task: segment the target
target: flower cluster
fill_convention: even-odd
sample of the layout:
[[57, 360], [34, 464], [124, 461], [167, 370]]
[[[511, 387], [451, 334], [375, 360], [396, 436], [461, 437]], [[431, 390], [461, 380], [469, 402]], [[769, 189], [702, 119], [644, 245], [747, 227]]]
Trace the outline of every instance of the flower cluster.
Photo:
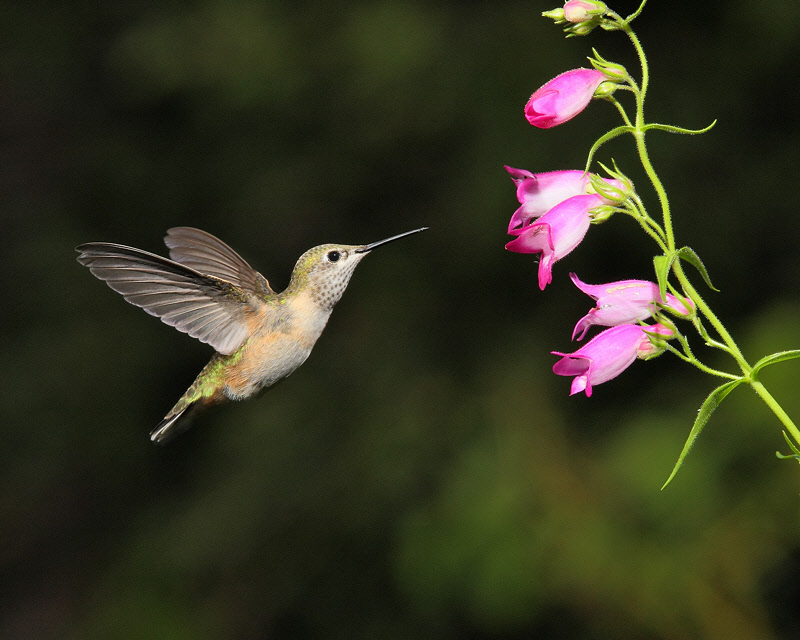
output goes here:
[[[708, 131], [716, 121], [699, 130], [645, 120], [644, 106], [650, 75], [646, 53], [630, 24], [643, 10], [648, 0], [641, 0], [636, 11], [624, 17], [600, 0], [566, 0], [563, 7], [542, 13], [564, 29], [567, 37], [587, 35], [599, 27], [602, 31], [623, 33], [634, 47], [639, 66], [631, 75], [624, 65], [604, 59], [595, 50], [589, 60], [591, 67], [564, 71], [535, 91], [524, 106], [524, 117], [534, 128], [547, 129], [562, 125], [584, 111], [595, 98], [612, 103], [622, 122], [604, 133], [592, 144], [584, 169], [537, 173], [505, 166], [515, 186], [519, 204], [508, 225], [508, 250], [538, 256], [538, 285], [542, 291], [552, 282], [554, 265], [578, 247], [592, 225], [601, 223], [618, 213], [631, 217], [659, 248], [652, 261], [656, 282], [632, 279], [593, 285], [582, 282], [574, 273], [569, 274], [575, 286], [595, 300], [595, 305], [575, 324], [571, 339], [582, 341], [596, 325], [604, 328], [573, 353], [551, 352], [560, 358], [553, 367], [554, 374], [572, 377], [570, 396], [582, 392], [590, 397], [594, 386], [615, 378], [637, 359], [651, 359], [666, 350], [722, 382], [707, 395], [698, 412], [688, 438], [665, 487], [672, 479], [713, 412], [737, 385], [749, 385], [781, 421], [791, 454], [777, 456], [800, 461], [800, 430], [757, 376], [764, 367], [800, 357], [800, 348], [769, 354], [751, 365], [726, 327], [693, 285], [691, 274], [698, 275], [713, 289], [708, 271], [694, 249], [677, 244], [668, 194], [649, 156], [645, 137], [652, 131], [683, 134], [699, 134]], [[629, 179], [612, 162], [612, 169], [598, 163], [605, 173], [604, 177], [589, 172], [601, 147], [613, 139], [632, 135], [641, 169], [658, 196], [660, 215], [653, 216]], [[702, 363], [677, 325], [681, 319], [690, 321], [706, 347], [722, 351], [736, 361], [736, 373]]]
[[[592, 325], [609, 327], [573, 353], [552, 352], [562, 358], [552, 367], [555, 374], [573, 377], [571, 395], [582, 391], [590, 397], [593, 386], [616, 377], [637, 359], [648, 359], [659, 355], [665, 348], [665, 341], [677, 335], [674, 326], [661, 315], [662, 310], [685, 318], [695, 312], [691, 301], [668, 294], [662, 296], [657, 283], [640, 280], [626, 280], [597, 285], [584, 284], [575, 274], [569, 274], [577, 287], [596, 300], [596, 306], [579, 320], [573, 331], [573, 339], [582, 340]], [[505, 246], [508, 250], [520, 253], [539, 254], [538, 285], [542, 291], [552, 280], [553, 265], [574, 250], [584, 238], [591, 224], [604, 220], [633, 195], [633, 186], [619, 174], [608, 172], [615, 177], [605, 178], [580, 170], [569, 170], [538, 173], [505, 166], [516, 187], [516, 194], [520, 205], [509, 220], [508, 234], [516, 237]], [[622, 67], [593, 61], [596, 69], [575, 69], [558, 75], [532, 94], [525, 107], [525, 116], [529, 123], [540, 128], [550, 128], [568, 121], [583, 111], [594, 97], [607, 97], [627, 75]], [[573, 24], [594, 24], [606, 9], [602, 3], [570, 0], [555, 19]], [[643, 323], [651, 317], [657, 319], [653, 325]]]

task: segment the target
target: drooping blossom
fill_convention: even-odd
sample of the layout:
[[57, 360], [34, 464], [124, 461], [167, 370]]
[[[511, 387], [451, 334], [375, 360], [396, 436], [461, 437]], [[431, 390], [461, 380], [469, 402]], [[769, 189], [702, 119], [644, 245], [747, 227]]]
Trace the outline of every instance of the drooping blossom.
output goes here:
[[587, 106], [599, 85], [608, 78], [601, 72], [594, 69], [579, 68], [562, 73], [545, 84], [532, 94], [525, 107], [525, 116], [530, 124], [540, 128], [550, 128], [556, 126], [573, 118]]
[[570, 395], [584, 391], [587, 397], [591, 396], [593, 386], [613, 379], [625, 370], [638, 358], [642, 359], [656, 355], [660, 349], [652, 343], [646, 332], [670, 338], [674, 332], [664, 325], [658, 324], [646, 326], [627, 324], [606, 329], [576, 351], [570, 354], [558, 352], [551, 352], [562, 358], [553, 365], [553, 373], [563, 376], [574, 376], [571, 386]]
[[[591, 183], [592, 174], [579, 170], [569, 170], [546, 172], [535, 174], [526, 170], [505, 166], [516, 186], [516, 194], [521, 206], [514, 212], [509, 223], [508, 232], [512, 233], [514, 229], [525, 226], [535, 219], [540, 217], [557, 204], [573, 196], [595, 193]], [[606, 182], [624, 192], [625, 188], [621, 181], [606, 177]], [[611, 203], [611, 200], [604, 199], [604, 203]]]
[[517, 188], [516, 194], [521, 206], [514, 212], [509, 224], [509, 232], [518, 227], [525, 226], [534, 219], [539, 218], [556, 205], [564, 200], [576, 195], [584, 195], [589, 184], [590, 174], [580, 170], [571, 170], [547, 172], [534, 174], [526, 170], [505, 166]]
[[531, 225], [508, 232], [518, 236], [506, 245], [507, 250], [522, 253], [541, 253], [538, 271], [538, 284], [542, 291], [552, 280], [552, 265], [571, 252], [583, 239], [590, 225], [589, 210], [602, 204], [604, 199], [596, 194], [572, 196], [553, 207]]
[[570, 273], [570, 278], [579, 289], [596, 300], [596, 306], [577, 322], [571, 338], [581, 340], [592, 325], [598, 325], [610, 327], [626, 324], [632, 324], [650, 317], [657, 309], [657, 302], [680, 315], [688, 315], [692, 310], [691, 300], [684, 301], [670, 294], [666, 294], [666, 300], [662, 299], [657, 284], [649, 281], [639, 280], [625, 280], [596, 285], [590, 285], [583, 282], [574, 273]]

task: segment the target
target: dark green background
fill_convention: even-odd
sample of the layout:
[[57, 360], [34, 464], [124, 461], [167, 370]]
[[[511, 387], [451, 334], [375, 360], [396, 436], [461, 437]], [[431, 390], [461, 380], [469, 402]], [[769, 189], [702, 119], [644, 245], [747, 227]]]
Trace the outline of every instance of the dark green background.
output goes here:
[[[582, 246], [555, 267], [553, 285], [539, 292], [534, 257], [505, 252], [506, 224], [517, 203], [503, 163], [535, 171], [581, 168], [591, 142], [618, 121], [610, 104], [593, 103], [579, 118], [551, 131], [534, 130], [521, 115], [526, 98], [550, 76], [585, 64], [591, 49], [635, 69], [625, 36], [601, 32], [569, 40], [538, 13], [552, 6], [535, 2], [208, 2], [7, 2], [0, 28], [0, 236], [4, 335], [1, 390], [0, 637], [29, 639], [494, 638], [790, 638], [798, 623], [798, 467], [773, 455], [785, 449], [778, 422], [747, 388], [738, 389], [714, 416], [673, 485], [660, 492], [704, 397], [717, 383], [667, 355], [634, 367], [587, 398], [567, 396], [570, 380], [553, 376], [551, 350], [572, 350], [569, 333], [591, 304], [566, 278], [571, 270], [588, 282], [651, 276], [652, 243], [625, 217], [591, 229]], [[652, 64], [649, 119], [691, 127], [719, 124], [703, 137], [651, 135], [651, 154], [673, 200], [677, 236], [703, 257], [720, 292], [707, 296], [752, 359], [798, 345], [798, 40], [796, 3], [721, 3], [652, 2], [636, 25]], [[426, 224], [432, 230], [376, 252], [362, 264], [309, 361], [285, 383], [261, 399], [212, 411], [169, 447], [154, 447], [146, 437], [210, 356], [209, 349], [130, 306], [73, 260], [75, 244], [111, 240], [163, 254], [162, 233], [176, 224], [198, 226], [222, 237], [281, 289], [303, 250], [325, 242], [365, 243]], [[794, 418], [800, 417], [796, 362], [765, 370], [763, 380]], [[655, 215], [654, 195], [637, 170], [629, 138], [604, 147], [599, 159], [619, 162]], [[732, 366], [691, 339], [699, 354], [714, 366]]]

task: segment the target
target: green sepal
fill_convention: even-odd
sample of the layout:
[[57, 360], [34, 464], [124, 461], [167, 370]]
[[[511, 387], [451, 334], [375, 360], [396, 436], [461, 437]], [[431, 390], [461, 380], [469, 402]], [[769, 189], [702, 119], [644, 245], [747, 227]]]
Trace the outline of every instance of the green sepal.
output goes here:
[[783, 435], [793, 454], [787, 455], [782, 454], [776, 451], [776, 456], [780, 459], [794, 459], [800, 462], [800, 451], [791, 440], [784, 430]]
[[708, 286], [710, 288], [715, 291], [719, 291], [711, 282], [709, 275], [700, 257], [689, 247], [686, 246], [677, 251], [677, 257], [687, 262], [696, 268], [701, 275]]
[[763, 368], [769, 365], [788, 360], [800, 358], [800, 350], [792, 350], [790, 351], [785, 351], [772, 354], [764, 357], [757, 362], [753, 367], [751, 375], [755, 375]]
[[658, 255], [653, 258], [655, 272], [659, 289], [661, 300], [666, 300], [667, 284], [669, 273], [676, 255], [673, 254], [669, 255]]
[[719, 406], [724, 399], [733, 389], [744, 381], [740, 378], [723, 384], [712, 391], [704, 401], [700, 408], [696, 419], [681, 453], [669, 477], [662, 487], [662, 491], [670, 483], [675, 476], [682, 465], [685, 458], [693, 446], [695, 441], [705, 426], [714, 410]]

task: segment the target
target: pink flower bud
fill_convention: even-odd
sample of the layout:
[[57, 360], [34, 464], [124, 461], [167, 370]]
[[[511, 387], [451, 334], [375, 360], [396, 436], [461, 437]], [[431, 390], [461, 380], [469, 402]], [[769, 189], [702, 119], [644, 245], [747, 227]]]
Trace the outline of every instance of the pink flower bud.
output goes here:
[[565, 72], [554, 78], [537, 90], [531, 97], [525, 107], [525, 115], [530, 124], [540, 128], [551, 128], [569, 120], [582, 111], [588, 104], [598, 87], [607, 78], [603, 73], [594, 69], [579, 68]]
[[506, 249], [520, 253], [541, 253], [538, 274], [539, 289], [543, 290], [552, 280], [552, 265], [572, 251], [582, 240], [590, 225], [589, 209], [602, 204], [603, 200], [598, 194], [573, 196], [561, 202], [529, 226], [509, 231], [518, 237], [506, 244]]
[[571, 338], [581, 340], [592, 325], [598, 325], [610, 327], [626, 324], [632, 324], [648, 318], [657, 311], [656, 301], [679, 315], [686, 315], [691, 312], [690, 302], [684, 303], [673, 295], [667, 294], [666, 301], [661, 298], [658, 285], [652, 282], [640, 280], [626, 280], [597, 285], [589, 285], [581, 281], [575, 273], [570, 273], [570, 278], [579, 289], [597, 301], [596, 306], [577, 323]]
[[572, 354], [551, 352], [562, 357], [553, 367], [553, 372], [558, 375], [567, 376], [574, 376], [571, 387], [570, 396], [583, 391], [588, 398], [592, 395], [592, 386], [613, 379], [625, 370], [638, 358], [642, 359], [655, 356], [659, 348], [652, 343], [647, 333], [651, 333], [668, 338], [673, 335], [673, 331], [661, 324], [643, 327], [639, 325], [627, 324], [606, 329]]
[[606, 12], [607, 8], [605, 4], [601, 2], [585, 0], [568, 0], [565, 4], [563, 10], [565, 20], [572, 23], [581, 23], [591, 20], [596, 16], [601, 15]]

